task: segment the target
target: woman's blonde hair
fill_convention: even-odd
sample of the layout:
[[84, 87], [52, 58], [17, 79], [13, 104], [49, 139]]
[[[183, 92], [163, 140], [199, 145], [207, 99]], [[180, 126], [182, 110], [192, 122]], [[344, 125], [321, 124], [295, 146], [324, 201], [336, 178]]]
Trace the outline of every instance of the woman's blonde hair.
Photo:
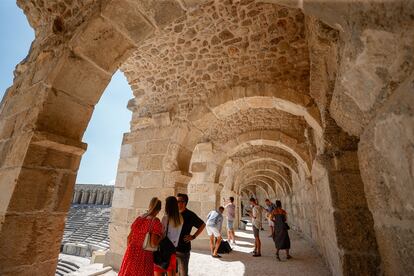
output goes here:
[[157, 197], [153, 197], [150, 201], [148, 210], [147, 215], [154, 215], [154, 213], [159, 212], [161, 209], [161, 199], [160, 201]]

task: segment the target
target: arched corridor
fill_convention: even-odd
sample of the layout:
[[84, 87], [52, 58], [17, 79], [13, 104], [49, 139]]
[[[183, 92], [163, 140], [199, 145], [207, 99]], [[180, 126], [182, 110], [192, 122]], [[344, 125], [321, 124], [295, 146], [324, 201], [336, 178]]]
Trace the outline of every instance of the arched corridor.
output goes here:
[[[414, 222], [413, 218], [414, 194], [414, 100], [413, 96], [414, 68], [414, 6], [412, 2], [343, 1], [339, 3], [314, 1], [244, 0], [159, 0], [29, 1], [17, 0], [37, 34], [28, 56], [16, 67], [14, 83], [7, 91], [0, 108], [1, 167], [0, 236], [0, 275], [54, 275], [66, 215], [73, 197], [73, 191], [80, 160], [87, 147], [82, 139], [95, 106], [118, 67], [126, 76], [135, 96], [127, 105], [132, 114], [130, 131], [124, 134], [114, 191], [109, 229], [110, 249], [105, 256], [105, 264], [119, 269], [131, 223], [147, 209], [149, 198], [156, 196], [162, 199], [183, 192], [190, 196], [189, 208], [203, 218], [223, 203], [223, 198], [233, 196], [238, 207], [237, 221], [243, 216], [248, 198], [254, 196], [262, 205], [265, 198], [282, 200], [292, 226], [316, 248], [332, 275], [408, 275], [414, 273]], [[78, 203], [99, 202], [109, 203], [109, 194], [99, 195], [88, 191], [74, 196]], [[301, 270], [301, 263], [289, 264], [286, 270]], [[296, 240], [299, 247], [308, 252], [305, 241]]]

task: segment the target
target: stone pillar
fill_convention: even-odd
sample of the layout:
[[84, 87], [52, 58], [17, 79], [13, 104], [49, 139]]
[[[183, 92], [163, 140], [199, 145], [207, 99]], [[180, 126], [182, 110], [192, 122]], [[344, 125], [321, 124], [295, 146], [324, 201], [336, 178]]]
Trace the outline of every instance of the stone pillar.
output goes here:
[[[219, 189], [219, 183], [216, 183], [216, 173], [218, 165], [214, 163], [214, 158], [213, 147], [211, 143], [201, 143], [196, 145], [191, 160], [190, 167], [190, 171], [193, 175], [193, 176], [188, 185], [188, 190], [189, 202], [188, 207], [204, 220], [206, 219], [208, 213], [212, 210], [217, 209], [221, 199], [217, 199], [217, 193]], [[206, 233], [203, 237], [207, 238]]]
[[131, 132], [124, 135], [112, 203], [111, 216], [111, 222], [109, 226], [109, 234], [111, 242], [110, 246], [110, 250], [106, 256], [105, 265], [110, 265], [118, 270], [126, 247], [126, 239], [130, 230], [130, 226], [137, 216], [145, 212], [152, 197], [156, 196], [162, 200], [164, 205], [166, 197], [176, 195], [176, 187], [177, 179], [181, 174], [178, 165], [177, 156], [185, 129], [171, 123], [169, 113], [162, 113], [158, 114], [153, 114], [151, 118], [133, 118], [135, 128]]
[[76, 201], [78, 197], [78, 191], [76, 190], [75, 189], [72, 200], [72, 204], [76, 204]]
[[339, 129], [333, 120], [326, 120], [330, 123], [324, 139], [329, 142], [323, 153], [319, 153], [314, 162], [312, 170], [313, 183], [316, 187], [316, 201], [318, 205], [317, 219], [318, 223], [320, 244], [323, 248], [324, 254], [334, 275], [353, 275], [357, 274], [376, 275], [380, 274], [380, 262], [373, 224], [374, 224], [372, 215], [368, 208], [364, 190], [364, 185], [361, 178], [357, 153], [357, 139], [348, 135]]
[[90, 191], [88, 190], [83, 190], [81, 201], [81, 204], [87, 204], [89, 200]]
[[97, 205], [102, 205], [103, 203], [103, 193], [102, 189], [99, 189], [97, 193], [97, 197], [96, 202]]
[[109, 201], [108, 205], [112, 206], [113, 194], [113, 193], [111, 190], [109, 193]]
[[110, 192], [107, 190], [105, 191], [104, 192], [103, 205], [109, 205], [110, 201]]
[[90, 190], [90, 196], [89, 194], [88, 204], [90, 204], [94, 205], [96, 201], [96, 190]]

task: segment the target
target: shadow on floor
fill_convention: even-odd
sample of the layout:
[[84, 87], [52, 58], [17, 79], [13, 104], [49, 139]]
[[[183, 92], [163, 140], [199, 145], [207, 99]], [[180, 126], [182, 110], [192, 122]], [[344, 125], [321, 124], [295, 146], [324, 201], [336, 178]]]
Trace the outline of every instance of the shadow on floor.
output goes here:
[[282, 261], [277, 260], [275, 254], [275, 247], [272, 238], [268, 237], [269, 235], [268, 227], [265, 227], [265, 231], [261, 231], [260, 235], [262, 243], [262, 257], [252, 257], [251, 253], [254, 248], [254, 238], [251, 229], [248, 224], [247, 230], [242, 230], [236, 231], [236, 244], [230, 254], [221, 254], [223, 258], [217, 259], [211, 257], [208, 240], [199, 240], [193, 247], [190, 260], [190, 276], [203, 275], [248, 275], [256, 276], [295, 275], [316, 275], [321, 276], [330, 274], [324, 262], [316, 250], [304, 239], [297, 233], [293, 231], [289, 231], [292, 247], [291, 252], [293, 259], [287, 261], [285, 252], [281, 251], [280, 256]]

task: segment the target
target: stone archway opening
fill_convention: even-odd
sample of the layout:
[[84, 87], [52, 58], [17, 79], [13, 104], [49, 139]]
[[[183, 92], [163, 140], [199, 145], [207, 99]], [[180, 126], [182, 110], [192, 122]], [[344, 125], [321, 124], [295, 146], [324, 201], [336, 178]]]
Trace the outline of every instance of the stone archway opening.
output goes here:
[[[145, 209], [150, 196], [166, 197], [181, 191], [188, 192], [192, 199], [191, 207], [202, 216], [217, 205], [219, 193], [236, 194], [239, 198], [254, 195], [257, 189], [267, 196], [280, 194], [296, 228], [316, 244], [334, 275], [371, 274], [409, 274], [413, 268], [410, 242], [413, 232], [405, 226], [412, 224], [410, 199], [412, 174], [410, 164], [412, 157], [412, 57], [412, 5], [397, 1], [387, 5], [346, 2], [338, 6], [310, 1], [265, 1], [273, 4], [250, 1], [215, 1], [204, 3], [168, 0], [154, 2], [150, 5], [129, 1], [74, 1], [68, 5], [19, 1], [36, 33], [36, 38], [27, 59], [20, 64], [14, 83], [3, 100], [0, 115], [2, 152], [0, 180], [4, 188], [0, 210], [0, 273], [8, 275], [29, 271], [41, 275], [53, 275], [65, 217], [68, 209], [81, 156], [86, 149], [82, 138], [94, 108], [116, 69], [121, 66], [134, 92], [134, 99], [128, 104], [133, 113], [131, 132], [125, 135], [119, 165], [110, 231], [111, 248], [106, 261], [115, 267], [119, 266], [125, 247], [125, 237], [134, 218]], [[391, 41], [399, 51], [387, 51]], [[393, 139], [397, 141], [397, 149], [387, 146]], [[379, 202], [395, 208], [384, 209]], [[396, 218], [402, 218], [402, 224], [396, 223]], [[236, 180], [242, 174], [246, 179]]]

